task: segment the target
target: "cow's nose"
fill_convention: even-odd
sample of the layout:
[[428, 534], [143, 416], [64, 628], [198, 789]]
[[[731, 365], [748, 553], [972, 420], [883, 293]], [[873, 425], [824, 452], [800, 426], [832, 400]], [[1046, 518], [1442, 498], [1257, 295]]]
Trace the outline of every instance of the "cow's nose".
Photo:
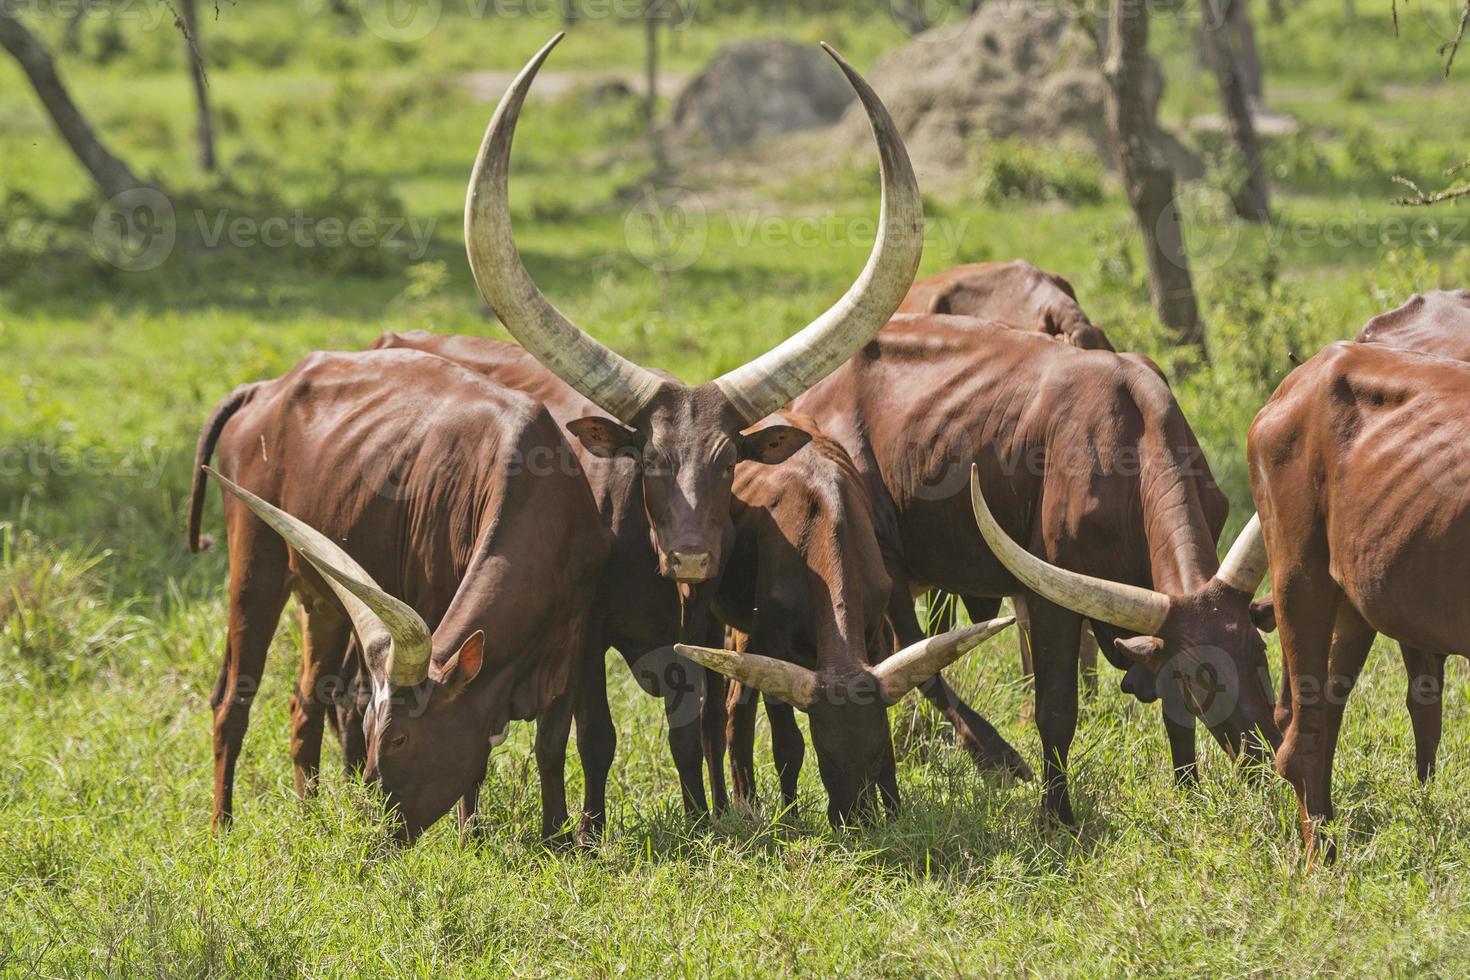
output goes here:
[[712, 563], [711, 555], [707, 552], [697, 553], [676, 551], [669, 554], [670, 575], [677, 581], [695, 583], [706, 581], [711, 577]]

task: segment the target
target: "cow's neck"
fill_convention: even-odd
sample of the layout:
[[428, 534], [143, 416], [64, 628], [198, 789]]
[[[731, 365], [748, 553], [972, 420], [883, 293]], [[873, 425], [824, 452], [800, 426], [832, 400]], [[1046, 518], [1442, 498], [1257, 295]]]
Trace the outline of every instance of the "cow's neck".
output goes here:
[[1140, 488], [1144, 533], [1152, 588], [1174, 596], [1188, 594], [1204, 587], [1219, 569], [1216, 548], [1199, 494], [1199, 481], [1188, 472], [1189, 461], [1181, 458], [1183, 454], [1172, 449], [1167, 439], [1146, 437], [1141, 452]]

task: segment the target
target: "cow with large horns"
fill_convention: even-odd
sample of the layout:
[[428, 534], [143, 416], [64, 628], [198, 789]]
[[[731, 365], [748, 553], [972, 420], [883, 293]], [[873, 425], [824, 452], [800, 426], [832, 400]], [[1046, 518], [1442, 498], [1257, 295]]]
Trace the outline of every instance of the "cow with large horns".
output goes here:
[[[1044, 270], [1021, 258], [1007, 261], [959, 265], [916, 281], [897, 312], [964, 316], [1044, 334], [1058, 341], [1084, 349], [1114, 350], [1103, 329], [1094, 325], [1079, 303], [1071, 283], [1060, 274]], [[959, 600], [983, 610], [990, 604], [983, 598], [953, 596], [939, 591], [930, 596], [930, 629], [940, 631], [953, 628]], [[1030, 625], [1023, 598], [1012, 597], [1017, 615], [1023, 674], [1033, 674], [1029, 641]], [[1096, 690], [1097, 645], [1089, 630], [1084, 629], [1080, 658], [1083, 673], [1090, 690]]]
[[[1435, 290], [1413, 296], [1399, 307], [1372, 317], [1360, 331], [1355, 341], [1420, 352], [1470, 363], [1470, 290]], [[1442, 732], [1444, 672], [1444, 656], [1401, 641], [1401, 653], [1407, 677], [1406, 703], [1414, 733], [1417, 775], [1426, 782], [1433, 773]], [[1277, 709], [1277, 722], [1284, 732], [1288, 726], [1292, 712], [1291, 674], [1284, 670]]]
[[[894, 812], [900, 799], [886, 709], [1014, 620], [996, 619], [922, 640], [893, 654], [886, 618], [892, 583], [886, 572], [868, 494], [847, 454], [805, 417], [778, 412], [766, 426], [790, 425], [808, 432], [812, 439], [782, 467], [739, 466], [735, 484], [735, 545], [715, 597], [715, 611], [746, 637], [732, 650], [678, 645], [682, 654], [764, 695], [778, 746], [788, 747], [778, 760], [785, 803], [793, 803], [802, 742], [790, 709], [807, 712], [820, 774], [828, 795], [828, 820], [838, 826], [860, 821], [882, 808]], [[752, 752], [755, 700], [746, 692], [734, 702], [729, 732], [737, 799], [753, 801]]]
[[[1127, 671], [1124, 688], [1149, 699], [1162, 691], [1175, 772], [1188, 779], [1195, 769], [1194, 716], [1200, 716], [1227, 750], [1259, 756], [1276, 736], [1264, 646], [1251, 621], [1250, 594], [1260, 582], [1259, 538], [1248, 534], [1219, 567], [1215, 547], [1229, 508], [1179, 407], [1155, 366], [1137, 355], [1079, 350], [1000, 325], [949, 316], [898, 315], [859, 356], [794, 403], [848, 450], [869, 489], [896, 590], [890, 613], [902, 644], [923, 636], [907, 597], [914, 588], [938, 587], [960, 595], [991, 598], [991, 609], [969, 609], [976, 620], [989, 618], [1004, 596], [1023, 594], [1031, 613], [1039, 729], [1045, 769], [1043, 812], [1070, 823], [1073, 815], [1063, 773], [1077, 718], [1077, 661], [1081, 622], [1089, 620], [1111, 662]], [[982, 538], [964, 488], [973, 463], [997, 516]], [[1021, 555], [1045, 556], [1038, 576]], [[1228, 692], [1214, 692], [1212, 676], [1230, 682]]]
[[[370, 686], [364, 721], [366, 776], [381, 785], [403, 839], [411, 840], [462, 798], [471, 811], [492, 748], [513, 719], [539, 718], [535, 754], [541, 777], [543, 832], [556, 836], [567, 818], [563, 770], [572, 706], [567, 690], [608, 546], [591, 494], [560, 429], [539, 404], [443, 359], [412, 351], [310, 355], [282, 378], [240, 387], [214, 410], [200, 437], [190, 523], [190, 543], [197, 551], [207, 472], [224, 486], [230, 562], [229, 627], [225, 657], [214, 693], [215, 825], [231, 820], [235, 767], [270, 643], [286, 600], [294, 592], [302, 612], [302, 663], [292, 702], [292, 753], [299, 793], [309, 793], [317, 776], [323, 720], [352, 633], [361, 652]], [[217, 451], [218, 472], [206, 466]]]
[[1319, 835], [1332, 816], [1331, 770], [1344, 707], [1378, 632], [1436, 658], [1464, 651], [1470, 620], [1464, 598], [1466, 559], [1470, 552], [1470, 366], [1454, 360], [1372, 344], [1340, 343], [1331, 345], [1288, 376], [1258, 414], [1247, 437], [1252, 486], [1264, 535], [1291, 702], [1290, 720], [1276, 758], [1277, 769], [1296, 789], [1304, 838], [1312, 857], [1333, 850]]
[[[465, 215], [465, 237], [472, 271], [485, 300], [511, 334], [547, 368], [610, 416], [576, 420], [568, 427], [589, 451], [603, 457], [631, 450], [641, 468], [645, 506], [661, 572], [676, 581], [696, 583], [715, 578], [722, 564], [734, 468], [751, 451], [741, 431], [784, 405], [842, 364], [882, 327], [911, 286], [924, 245], [922, 201], [906, 151], [891, 117], [867, 82], [832, 49], [824, 45], [857, 92], [870, 121], [880, 154], [881, 206], [875, 245], [859, 278], [833, 307], [773, 350], [711, 382], [690, 387], [628, 361], [575, 326], [541, 293], [524, 267], [513, 239], [507, 193], [511, 144], [522, 105], [538, 70], [563, 35], [557, 34], [516, 76], [489, 124], [471, 176]], [[763, 443], [777, 437], [788, 454], [803, 443], [799, 430], [763, 435]]]

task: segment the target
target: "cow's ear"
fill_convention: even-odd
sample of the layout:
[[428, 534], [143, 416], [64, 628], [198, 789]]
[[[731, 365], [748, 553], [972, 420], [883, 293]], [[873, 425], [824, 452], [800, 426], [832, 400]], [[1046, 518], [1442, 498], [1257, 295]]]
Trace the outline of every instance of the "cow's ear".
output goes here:
[[444, 664], [439, 673], [439, 680], [447, 697], [452, 698], [457, 697], [478, 675], [483, 667], [485, 638], [484, 630], [478, 630], [463, 642], [460, 648]]
[[1250, 615], [1255, 626], [1260, 632], [1269, 633], [1274, 632], [1277, 627], [1276, 618], [1274, 610], [1274, 602], [1272, 598], [1265, 598], [1251, 602]]
[[631, 450], [637, 451], [642, 449], [643, 440], [640, 433], [609, 418], [591, 416], [567, 422], [566, 427], [581, 443], [588, 452], [597, 457], [607, 459], [615, 458], [620, 452]]
[[1133, 637], [1114, 639], [1114, 645], [1116, 650], [1131, 661], [1156, 669], [1163, 664], [1164, 641], [1154, 636], [1137, 636]]
[[787, 459], [811, 440], [811, 434], [797, 427], [786, 425], [772, 425], [740, 436], [739, 447], [739, 458], [743, 461], [750, 461], [765, 464], [777, 464]]

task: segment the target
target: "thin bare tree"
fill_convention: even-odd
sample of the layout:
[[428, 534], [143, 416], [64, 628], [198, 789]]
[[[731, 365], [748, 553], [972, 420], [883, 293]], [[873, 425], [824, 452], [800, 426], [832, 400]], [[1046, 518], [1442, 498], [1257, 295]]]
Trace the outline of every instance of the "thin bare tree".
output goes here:
[[128, 166], [105, 146], [73, 100], [57, 74], [53, 58], [44, 44], [17, 17], [9, 0], [0, 0], [0, 45], [19, 63], [61, 136], [92, 178], [98, 189], [105, 197], [112, 198], [124, 192], [152, 186], [136, 176]]
[[1109, 132], [1122, 172], [1127, 195], [1141, 234], [1148, 266], [1153, 303], [1163, 324], [1174, 332], [1180, 342], [1204, 349], [1203, 331], [1175, 200], [1174, 175], [1160, 150], [1154, 103], [1148, 93], [1148, 5], [1126, 0], [1111, 0], [1103, 69], [1106, 82], [1105, 110]]
[[1205, 18], [1202, 27], [1205, 48], [1214, 71], [1226, 125], [1244, 171], [1238, 185], [1232, 189], [1231, 198], [1236, 215], [1247, 220], [1264, 223], [1270, 220], [1268, 187], [1261, 149], [1253, 122], [1249, 78], [1245, 70], [1243, 46], [1239, 43], [1242, 38], [1253, 37], [1245, 0], [1214, 0], [1206, 6], [1214, 9], [1214, 16]]

